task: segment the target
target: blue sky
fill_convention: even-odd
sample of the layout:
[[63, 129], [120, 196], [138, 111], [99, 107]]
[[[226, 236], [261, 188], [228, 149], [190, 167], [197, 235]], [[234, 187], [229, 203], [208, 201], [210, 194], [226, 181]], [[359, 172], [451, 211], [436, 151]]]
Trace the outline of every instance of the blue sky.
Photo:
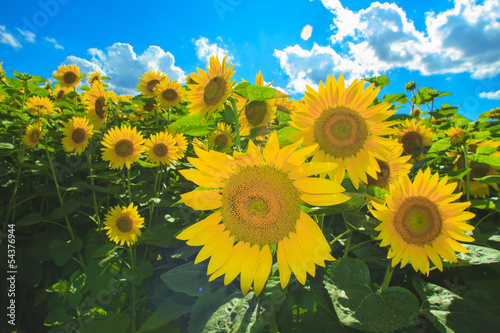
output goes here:
[[[135, 88], [141, 75], [150, 69], [163, 71], [171, 78], [183, 82], [184, 76], [200, 68], [206, 69], [206, 62], [211, 54], [227, 55], [235, 65], [235, 78], [238, 83], [243, 78], [253, 83], [260, 69], [266, 82], [274, 80], [274, 86], [299, 99], [307, 84], [315, 88], [328, 75], [343, 75], [347, 80], [387, 74], [392, 82], [379, 95], [403, 92], [405, 83], [414, 80], [422, 87], [429, 86], [440, 91], [448, 91], [454, 95], [441, 98], [438, 104], [461, 105], [459, 112], [474, 121], [479, 114], [500, 105], [500, 0], [475, 1], [471, 0], [425, 1], [402, 0], [383, 3], [359, 0], [295, 0], [291, 1], [237, 0], [183, 0], [150, 0], [146, 2], [54, 0], [5, 1], [0, 12], [0, 59], [9, 76], [13, 70], [48, 77], [62, 64], [77, 64], [84, 73], [99, 70], [112, 79], [111, 86], [118, 93], [138, 94]], [[312, 35], [307, 41], [301, 38], [301, 31], [306, 24], [313, 27]]]

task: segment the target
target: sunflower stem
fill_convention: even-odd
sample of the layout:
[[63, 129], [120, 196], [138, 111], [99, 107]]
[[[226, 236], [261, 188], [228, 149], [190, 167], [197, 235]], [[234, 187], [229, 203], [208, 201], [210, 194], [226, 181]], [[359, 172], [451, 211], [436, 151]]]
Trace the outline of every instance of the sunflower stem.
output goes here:
[[275, 316], [273, 316], [270, 318], [269, 327], [269, 332], [272, 333], [278, 333], [278, 329]]
[[[470, 166], [468, 154], [468, 148], [467, 143], [464, 143], [463, 146], [464, 158], [465, 164], [465, 168], [469, 170]], [[470, 202], [470, 170], [466, 175], [466, 201], [469, 202]]]
[[78, 320], [81, 331], [81, 333], [85, 333], [85, 331], [81, 317], [80, 310], [80, 306], [77, 306], [76, 310], [77, 316], [77, 320]]
[[346, 229], [346, 233], [348, 231], [347, 237], [345, 245], [345, 250], [343, 255], [343, 259], [347, 257], [350, 250], [350, 245], [352, 233], [352, 229], [351, 229], [349, 224], [346, 219], [344, 213], [342, 213], [342, 215], [347, 231]]
[[241, 145], [239, 119], [239, 115], [236, 103], [234, 99], [232, 98], [231, 97], [231, 101], [234, 114], [235, 118], [235, 141], [238, 151], [241, 152]]
[[132, 202], [132, 198], [131, 181], [131, 177], [130, 168], [127, 168], [127, 187], [129, 199], [129, 206]]
[[391, 262], [389, 262], [384, 277], [382, 284], [380, 288], [380, 292], [381, 292], [388, 288], [390, 283], [391, 278], [394, 271], [394, 267], [392, 266]]
[[94, 188], [94, 177], [92, 165], [91, 156], [90, 152], [86, 154], [87, 156], [87, 161], [89, 165], [89, 176], [92, 189], [92, 191], [93, 203], [98, 225], [99, 230], [101, 230], [102, 225], [101, 224], [99, 213], [99, 209], [98, 209], [96, 196]]
[[[136, 333], [136, 293], [135, 286], [136, 285], [132, 284], [132, 288], [131, 307], [131, 323], [132, 333]], [[134, 247], [132, 244], [129, 248], [131, 263], [131, 269], [135, 269], [135, 254]]]

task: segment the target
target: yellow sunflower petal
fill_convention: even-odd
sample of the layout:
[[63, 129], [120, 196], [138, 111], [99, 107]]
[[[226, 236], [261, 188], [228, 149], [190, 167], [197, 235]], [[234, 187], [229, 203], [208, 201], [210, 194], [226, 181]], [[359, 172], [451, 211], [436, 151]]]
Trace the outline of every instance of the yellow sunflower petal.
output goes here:
[[266, 283], [272, 268], [272, 255], [269, 247], [266, 243], [260, 251], [259, 260], [259, 264], [255, 273], [254, 282], [254, 289], [257, 296], [261, 293]]
[[199, 210], [209, 210], [216, 209], [221, 207], [222, 201], [222, 197], [217, 191], [205, 190], [199, 191], [194, 191], [186, 193], [181, 195], [181, 197], [186, 205], [194, 209]]

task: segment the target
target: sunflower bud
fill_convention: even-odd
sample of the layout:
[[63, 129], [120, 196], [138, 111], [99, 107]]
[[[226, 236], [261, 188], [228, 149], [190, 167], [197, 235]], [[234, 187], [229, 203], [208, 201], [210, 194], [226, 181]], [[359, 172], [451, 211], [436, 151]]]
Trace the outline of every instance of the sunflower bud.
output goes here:
[[416, 89], [417, 87], [417, 83], [416, 85], [415, 81], [412, 81], [408, 82], [405, 86], [405, 91], [412, 91]]

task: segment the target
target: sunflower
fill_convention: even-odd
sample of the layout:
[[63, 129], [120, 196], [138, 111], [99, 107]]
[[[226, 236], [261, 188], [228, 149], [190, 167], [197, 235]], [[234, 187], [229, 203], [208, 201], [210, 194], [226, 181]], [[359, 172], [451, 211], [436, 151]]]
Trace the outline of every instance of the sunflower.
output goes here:
[[159, 71], [156, 72], [152, 70], [148, 72], [143, 74], [142, 78], [139, 78], [140, 82], [136, 88], [142, 92], [145, 96], [150, 97], [155, 97], [155, 87], [164, 80], [168, 79], [167, 75]]
[[192, 73], [187, 75], [186, 75], [185, 79], [186, 85], [193, 84], [197, 84], [197, 81], [196, 83], [195, 79], [197, 75], [197, 73]]
[[153, 163], [159, 163], [169, 165], [177, 158], [177, 154], [178, 150], [177, 143], [172, 135], [166, 132], [160, 132], [162, 133], [153, 134], [150, 138], [145, 141], [145, 145], [147, 153], [147, 160]]
[[63, 137], [62, 141], [63, 147], [66, 152], [74, 151], [76, 155], [80, 154], [84, 151], [88, 144], [89, 137], [91, 137], [92, 133], [92, 125], [89, 125], [87, 118], [73, 117], [65, 126], [63, 130]]
[[227, 286], [239, 273], [242, 293], [246, 295], [253, 281], [256, 295], [261, 292], [269, 276], [273, 261], [271, 248], [277, 248], [277, 259], [282, 289], [288, 284], [292, 270], [300, 283], [305, 284], [307, 273], [314, 277], [316, 264], [324, 267], [324, 260], [335, 260], [330, 254], [331, 249], [322, 232], [314, 220], [301, 210], [302, 201], [312, 205], [326, 206], [338, 204], [346, 201], [350, 198], [340, 193], [345, 190], [339, 184], [331, 180], [309, 177], [335, 167], [334, 163], [322, 162], [303, 164], [305, 160], [316, 147], [312, 146], [295, 151], [301, 142], [280, 149], [277, 134], [273, 131], [262, 153], [250, 139], [246, 153], [233, 152], [233, 157], [223, 153], [194, 148], [198, 158], [188, 158], [189, 162], [197, 169], [180, 171], [185, 178], [208, 190], [197, 190], [181, 195], [186, 205], [196, 210], [217, 210], [205, 219], [187, 228], [176, 237], [191, 246], [203, 246], [195, 260], [195, 264], [211, 257], [207, 272], [210, 281], [225, 274], [224, 282]]
[[63, 101], [66, 94], [68, 94], [71, 90], [70, 88], [59, 86], [55, 86], [51, 91], [51, 96], [54, 100], [55, 103]]
[[470, 202], [451, 203], [461, 197], [462, 193], [452, 194], [456, 187], [456, 183], [447, 184], [448, 176], [445, 176], [440, 182], [438, 172], [431, 176], [431, 172], [428, 168], [425, 172], [419, 170], [413, 184], [407, 176], [403, 176], [400, 181], [391, 187], [390, 194], [386, 196], [387, 205], [381, 205], [373, 202], [372, 214], [382, 222], [374, 229], [380, 232], [378, 238], [382, 240], [380, 246], [390, 246], [387, 258], [392, 258], [392, 267], [400, 262], [403, 268], [409, 261], [414, 269], [428, 275], [429, 271], [429, 258], [439, 270], [443, 269], [441, 257], [452, 262], [457, 262], [455, 251], [467, 253], [467, 251], [458, 241], [470, 242], [475, 240], [463, 232], [474, 230], [473, 226], [463, 222], [472, 218], [476, 215], [463, 210], [470, 206]]
[[105, 148], [102, 148], [102, 159], [110, 162], [110, 167], [122, 169], [124, 165], [129, 169], [131, 164], [141, 157], [141, 154], [144, 150], [144, 139], [142, 136], [140, 130], [138, 133], [135, 127], [131, 128], [123, 124], [120, 128], [116, 127], [109, 130], [109, 132], [104, 135], [102, 143]]
[[106, 91], [101, 81], [97, 81], [92, 85], [91, 89], [87, 91], [84, 95], [82, 103], [85, 105], [87, 112], [87, 117], [93, 124], [94, 130], [100, 130], [102, 126], [106, 123], [107, 116], [109, 111], [108, 98], [112, 101], [117, 102], [117, 97], [115, 93], [110, 91]]
[[106, 215], [104, 223], [105, 225], [104, 229], [108, 229], [107, 234], [109, 238], [117, 244], [120, 245], [127, 243], [127, 247], [137, 242], [137, 238], [142, 234], [140, 230], [143, 226], [144, 220], [138, 213], [137, 207], [131, 203], [128, 207], [124, 206], [118, 206], [111, 208], [110, 212]]
[[181, 102], [183, 98], [182, 94], [183, 94], [181, 85], [177, 82], [172, 80], [165, 79], [156, 86], [155, 90], [156, 96], [156, 100], [164, 107], [168, 108], [173, 107], [177, 105]]
[[500, 118], [500, 108], [498, 107], [491, 109], [488, 114], [488, 118], [491, 119], [499, 120]]
[[232, 130], [230, 126], [224, 123], [217, 123], [217, 129], [208, 138], [208, 142], [211, 147], [215, 147], [215, 149], [219, 151], [228, 152], [232, 149], [233, 145], [233, 141], [231, 136], [233, 135]]
[[453, 127], [446, 131], [445, 130], [445, 134], [449, 137], [450, 137], [450, 141], [452, 145], [458, 145], [462, 143], [466, 136], [466, 133], [459, 127]]
[[49, 114], [54, 112], [54, 106], [52, 101], [47, 97], [42, 97], [34, 95], [30, 97], [29, 97], [27, 101], [26, 100], [26, 105], [28, 109], [28, 112], [34, 115], [43, 116], [41, 115]]
[[190, 103], [190, 115], [199, 113], [201, 119], [206, 113], [209, 116], [216, 111], [222, 111], [231, 91], [234, 81], [229, 81], [234, 73], [232, 69], [234, 65], [230, 63], [226, 65], [226, 60], [227, 56], [225, 56], [221, 65], [217, 56], [212, 56], [207, 67], [208, 73], [198, 68], [198, 73], [192, 76], [192, 80], [196, 83], [188, 83], [187, 85], [190, 90], [187, 93], [187, 99]]
[[291, 114], [293, 113], [296, 108], [295, 106], [295, 102], [293, 99], [289, 99], [286, 97], [284, 98], [279, 98], [275, 99], [274, 105], [275, 105], [277, 111], [280, 111], [290, 115]]
[[422, 121], [416, 122], [413, 120], [409, 121], [408, 118], [405, 123], [401, 125], [396, 135], [399, 142], [403, 144], [403, 148], [405, 153], [411, 156], [417, 160], [420, 160], [426, 156], [423, 153], [424, 147], [431, 146], [432, 142], [432, 134], [431, 129], [422, 123]]
[[28, 126], [24, 135], [23, 136], [22, 140], [25, 145], [29, 147], [35, 147], [39, 144], [42, 137], [43, 137], [43, 133], [41, 124], [36, 124], [32, 125], [28, 125]]
[[93, 85], [95, 83], [100, 82], [102, 77], [100, 72], [94, 72], [89, 75], [87, 80], [88, 84]]
[[386, 154], [390, 153], [389, 145], [393, 142], [381, 136], [393, 133], [387, 123], [382, 122], [395, 112], [390, 109], [390, 104], [385, 102], [369, 107], [377, 95], [379, 88], [374, 89], [374, 84], [363, 90], [364, 82], [355, 80], [346, 90], [342, 74], [337, 81], [328, 75], [325, 86], [321, 81], [319, 87], [319, 93], [308, 86], [303, 103], [296, 103], [296, 110], [291, 116], [290, 125], [300, 130], [286, 138], [293, 142], [302, 138], [305, 145], [319, 144], [314, 152], [313, 161], [328, 161], [338, 164], [337, 168], [329, 172], [330, 178], [342, 182], [346, 169], [354, 186], [358, 188], [360, 180], [367, 183], [367, 174], [374, 178], [381, 171], [377, 160], [387, 160]]
[[[274, 103], [276, 99], [270, 99], [263, 101], [254, 100], [247, 104], [248, 100], [242, 97], [238, 97], [237, 102], [237, 108], [242, 111], [239, 118], [240, 130], [240, 135], [249, 135], [251, 130], [252, 129], [258, 127], [266, 127], [275, 118], [276, 110]], [[256, 77], [256, 85], [264, 86], [264, 80], [260, 70]]]
[[175, 144], [178, 149], [176, 154], [177, 154], [176, 160], [177, 159], [178, 160], [183, 158], [184, 157], [187, 150], [188, 144], [187, 140], [183, 134], [175, 132], [175, 131], [168, 129], [166, 132], [172, 135], [175, 141]]
[[377, 172], [377, 176], [378, 177], [374, 178], [369, 175], [367, 177], [368, 179], [367, 186], [376, 186], [386, 190], [389, 190], [390, 185], [394, 185], [397, 181], [398, 183], [400, 175], [408, 175], [412, 166], [412, 164], [407, 163], [411, 156], [401, 156], [403, 153], [403, 149], [402, 145], [395, 142], [395, 145], [391, 148], [391, 152], [387, 154], [387, 161], [377, 159], [377, 163], [379, 164], [380, 172]]
[[62, 66], [59, 66], [57, 72], [52, 76], [59, 81], [58, 84], [63, 87], [72, 88], [78, 86], [80, 83], [80, 76], [79, 78], [80, 73], [79, 68], [75, 65], [66, 65]]
[[0, 78], [4, 76], [5, 75], [5, 71], [4, 71], [2, 66], [3, 64], [3, 62], [0, 62]]

